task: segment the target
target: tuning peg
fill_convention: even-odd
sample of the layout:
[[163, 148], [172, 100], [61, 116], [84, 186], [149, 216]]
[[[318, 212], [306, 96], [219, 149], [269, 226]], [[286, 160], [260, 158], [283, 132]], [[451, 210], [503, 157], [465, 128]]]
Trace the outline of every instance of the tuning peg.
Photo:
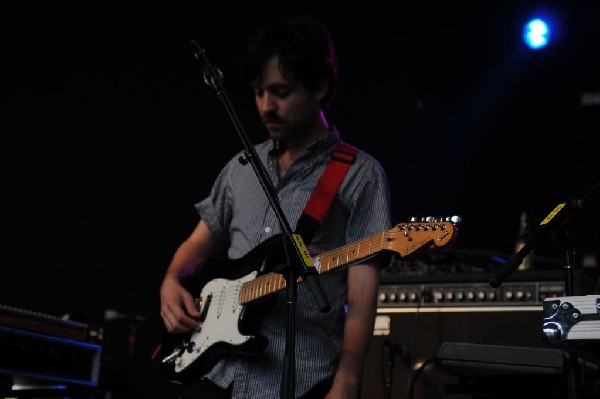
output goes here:
[[429, 217], [426, 217], [424, 221], [429, 222], [434, 222], [437, 220], [433, 217], [431, 216], [427, 216]]
[[456, 215], [449, 217], [446, 218], [446, 221], [453, 222], [451, 223], [457, 224], [461, 222], [462, 220], [462, 218]]

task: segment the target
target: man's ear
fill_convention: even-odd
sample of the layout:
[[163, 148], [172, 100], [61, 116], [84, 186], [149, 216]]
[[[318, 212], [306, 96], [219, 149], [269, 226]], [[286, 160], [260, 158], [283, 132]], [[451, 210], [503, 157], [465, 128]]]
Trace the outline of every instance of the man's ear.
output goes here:
[[329, 89], [329, 81], [325, 80], [314, 92], [313, 96], [316, 100], [320, 101], [327, 93]]

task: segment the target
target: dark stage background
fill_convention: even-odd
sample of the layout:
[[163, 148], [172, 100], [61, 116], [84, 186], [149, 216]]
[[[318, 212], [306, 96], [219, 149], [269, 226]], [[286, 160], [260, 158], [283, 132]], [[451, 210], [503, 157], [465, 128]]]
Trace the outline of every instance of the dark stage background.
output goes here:
[[[150, 397], [150, 393], [173, 392], [147, 360], [161, 333], [158, 286], [173, 252], [198, 221], [193, 204], [205, 196], [222, 165], [243, 146], [216, 94], [204, 84], [200, 67], [191, 54], [190, 39], [195, 38], [224, 75], [227, 94], [253, 142], [266, 138], [256, 116], [252, 95], [238, 68], [243, 45], [257, 30], [280, 15], [302, 12], [318, 15], [329, 26], [338, 48], [341, 83], [328, 119], [339, 128], [345, 140], [379, 157], [389, 174], [395, 223], [413, 217], [460, 215], [462, 221], [454, 250], [486, 258], [509, 256], [514, 246], [521, 211], [527, 211], [535, 226], [559, 203], [578, 194], [599, 173], [597, 136], [600, 117], [599, 7], [591, 2], [475, 2], [468, 4], [431, 2], [371, 4], [352, 7], [344, 3], [265, 1], [254, 7], [249, 2], [213, 5], [159, 5], [97, 2], [54, 5], [11, 2], [1, 5], [1, 92], [3, 152], [3, 247], [0, 304], [81, 320], [105, 331], [103, 384], [118, 397]], [[584, 206], [575, 219], [577, 263], [595, 277], [600, 245], [600, 189], [585, 197]], [[521, 25], [541, 8], [559, 25], [549, 47], [538, 51], [527, 50], [521, 42]], [[551, 237], [536, 248], [537, 268], [561, 268], [562, 245]], [[103, 320], [106, 308], [143, 316], [148, 320], [137, 327], [135, 353], [129, 353], [130, 324]]]

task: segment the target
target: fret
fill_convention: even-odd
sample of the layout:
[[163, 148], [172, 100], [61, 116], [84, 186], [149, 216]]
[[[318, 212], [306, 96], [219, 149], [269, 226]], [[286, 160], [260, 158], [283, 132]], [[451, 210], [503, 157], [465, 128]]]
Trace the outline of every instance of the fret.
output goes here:
[[348, 264], [349, 263], [349, 259], [350, 251], [351, 246], [346, 246], [347, 250], [346, 251], [346, 262], [344, 263]]
[[269, 275], [266, 275], [264, 279], [264, 294], [268, 294], [272, 292], [271, 289], [271, 281], [269, 277]]
[[258, 286], [256, 281], [254, 281], [252, 289], [252, 298], [253, 300], [257, 298], [258, 296]]
[[272, 279], [268, 278], [268, 274], [266, 279], [265, 277], [265, 293], [268, 294], [272, 292], [271, 287], [271, 280]]

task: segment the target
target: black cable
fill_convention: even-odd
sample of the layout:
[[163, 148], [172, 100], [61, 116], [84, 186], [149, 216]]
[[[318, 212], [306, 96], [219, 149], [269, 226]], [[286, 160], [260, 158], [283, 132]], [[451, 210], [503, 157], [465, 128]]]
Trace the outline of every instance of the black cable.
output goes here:
[[433, 362], [437, 362], [438, 357], [433, 357], [428, 359], [419, 366], [419, 368], [415, 370], [410, 379], [408, 390], [408, 399], [413, 399], [414, 392], [414, 388], [417, 379], [422, 372], [429, 364]]
[[[382, 374], [382, 381], [384, 393], [384, 399], [391, 399], [392, 377], [395, 365], [395, 356], [391, 347], [392, 345], [389, 340], [385, 340], [381, 348], [381, 359], [382, 363], [381, 366], [383, 371]], [[388, 357], [385, 353], [386, 347], [388, 350]]]
[[416, 362], [417, 356], [416, 357], [417, 351], [417, 342], [418, 322], [419, 324], [421, 305], [422, 301], [423, 291], [421, 291], [421, 295], [418, 301], [414, 317], [413, 327], [409, 352], [412, 356], [410, 366], [408, 369], [408, 378], [407, 383], [410, 388], [411, 375], [414, 368], [414, 362]]

